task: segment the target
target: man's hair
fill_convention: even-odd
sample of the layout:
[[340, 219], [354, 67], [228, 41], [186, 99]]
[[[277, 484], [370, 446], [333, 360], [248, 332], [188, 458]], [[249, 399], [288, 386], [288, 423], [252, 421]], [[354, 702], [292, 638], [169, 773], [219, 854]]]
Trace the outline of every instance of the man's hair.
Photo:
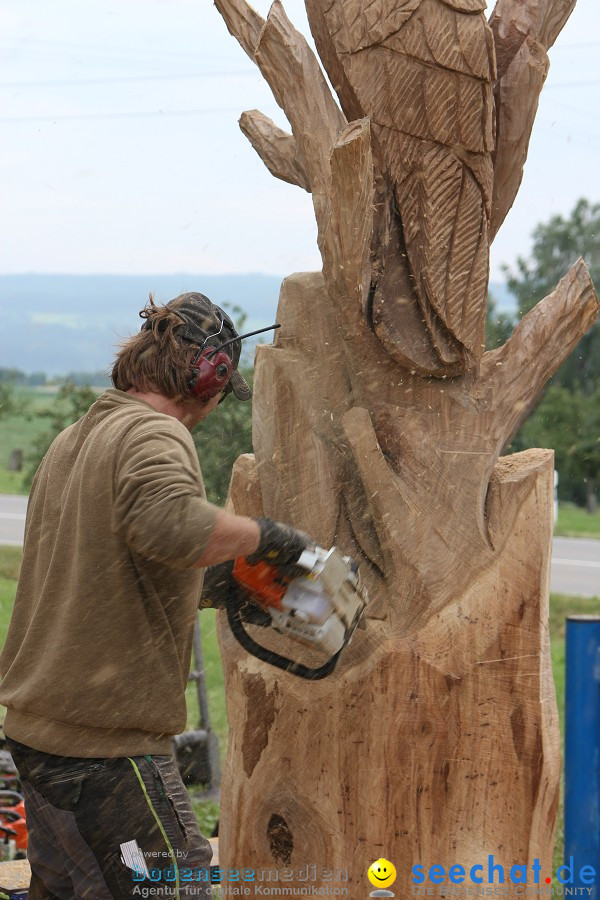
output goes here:
[[155, 391], [177, 401], [191, 399], [192, 393], [189, 384], [191, 376], [190, 363], [198, 347], [174, 333], [175, 328], [182, 325], [182, 318], [172, 309], [166, 306], [156, 306], [151, 293], [148, 303], [139, 315], [148, 321], [148, 327], [124, 341], [117, 353], [111, 375], [113, 386], [122, 392], [132, 388], [140, 392]]

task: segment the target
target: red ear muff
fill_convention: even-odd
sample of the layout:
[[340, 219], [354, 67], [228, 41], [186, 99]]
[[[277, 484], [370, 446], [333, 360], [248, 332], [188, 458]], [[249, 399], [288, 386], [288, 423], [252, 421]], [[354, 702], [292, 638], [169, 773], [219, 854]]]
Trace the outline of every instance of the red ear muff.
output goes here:
[[[234, 343], [239, 343], [246, 338], [268, 331], [279, 328], [281, 326], [277, 323], [272, 326], [236, 336], [215, 347], [199, 348], [191, 363], [192, 371], [188, 384], [193, 397], [206, 401], [224, 391], [232, 376], [234, 369], [233, 361], [227, 353], [223, 352], [224, 347]], [[222, 321], [220, 330], [210, 337], [216, 337], [224, 326]]]
[[192, 374], [188, 383], [195, 398], [205, 401], [210, 399], [220, 393], [226, 388], [234, 369], [233, 363], [228, 354], [209, 346], [192, 360]]

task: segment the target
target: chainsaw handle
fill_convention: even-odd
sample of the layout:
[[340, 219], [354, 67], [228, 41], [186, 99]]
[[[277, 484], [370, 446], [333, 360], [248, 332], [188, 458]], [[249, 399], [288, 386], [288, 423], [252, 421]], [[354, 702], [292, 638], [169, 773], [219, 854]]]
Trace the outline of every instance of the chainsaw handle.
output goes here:
[[345, 645], [340, 648], [328, 661], [318, 668], [310, 668], [289, 659], [269, 650], [256, 642], [244, 628], [240, 610], [227, 606], [227, 613], [228, 620], [232, 633], [245, 650], [259, 659], [284, 671], [307, 680], [319, 680], [330, 674], [335, 668], [340, 655]]

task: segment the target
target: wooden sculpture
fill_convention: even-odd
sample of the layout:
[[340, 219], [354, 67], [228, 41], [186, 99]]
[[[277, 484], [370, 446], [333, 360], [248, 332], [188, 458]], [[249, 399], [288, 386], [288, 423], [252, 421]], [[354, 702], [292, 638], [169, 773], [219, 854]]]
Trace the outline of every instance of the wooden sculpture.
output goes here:
[[305, 0], [316, 47], [341, 104], [337, 104], [312, 51], [275, 0], [266, 22], [243, 0], [215, 0], [227, 26], [260, 69], [292, 126], [289, 135], [256, 110], [242, 114], [241, 127], [273, 175], [312, 192], [324, 272], [291, 276], [282, 285], [276, 342], [257, 353], [254, 407], [254, 453], [237, 460], [229, 500], [237, 513], [270, 516], [304, 529], [326, 547], [335, 544], [358, 560], [373, 599], [365, 630], [358, 630], [335, 675], [311, 684], [263, 665], [240, 649], [222, 623], [220, 637], [226, 675], [230, 741], [223, 791], [220, 855], [226, 866], [259, 868], [301, 887], [301, 866], [317, 866], [321, 887], [329, 882], [321, 869], [347, 870], [349, 898], [368, 896], [367, 867], [382, 856], [396, 865], [395, 895], [411, 894], [412, 866], [487, 864], [489, 854], [507, 869], [541, 860], [542, 876], [549, 874], [559, 786], [559, 739], [547, 627], [553, 472], [552, 451], [533, 450], [503, 458], [499, 456], [547, 381], [596, 318], [598, 304], [585, 264], [578, 260], [553, 292], [522, 320], [506, 345], [483, 352], [489, 246], [517, 193], [550, 48], [574, 6], [574, 0], [500, 0], [488, 22], [479, 0]]

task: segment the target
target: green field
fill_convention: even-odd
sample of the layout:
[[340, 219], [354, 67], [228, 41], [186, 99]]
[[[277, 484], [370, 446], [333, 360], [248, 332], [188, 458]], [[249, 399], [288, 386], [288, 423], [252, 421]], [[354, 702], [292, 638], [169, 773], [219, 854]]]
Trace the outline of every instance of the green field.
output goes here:
[[58, 392], [58, 388], [41, 388], [37, 389], [16, 387], [14, 391], [15, 410], [2, 415], [0, 422], [0, 493], [20, 494], [25, 492], [23, 485], [23, 472], [8, 471], [9, 457], [14, 450], [22, 450], [26, 468], [28, 452], [39, 435], [48, 430], [49, 422], [47, 414]]
[[51, 388], [37, 389], [16, 387], [14, 391], [15, 410], [2, 415], [0, 434], [0, 468], [7, 468], [10, 452], [15, 449], [20, 449], [25, 452], [37, 435], [47, 428], [47, 419], [44, 414], [50, 408], [59, 388]]
[[559, 509], [558, 516], [554, 531], [555, 536], [600, 539], [600, 511], [593, 514], [587, 513], [585, 509], [581, 508], [569, 503], [559, 504]]
[[[201, 615], [204, 663], [208, 688], [208, 698], [211, 723], [219, 741], [222, 762], [226, 751], [227, 727], [223, 675], [216, 635], [216, 613], [212, 610], [204, 610]], [[563, 731], [565, 692], [565, 620], [568, 615], [588, 612], [600, 612], [600, 598], [590, 599], [551, 594], [549, 623], [551, 642], [552, 662], [562, 735]], [[13, 602], [21, 556], [20, 548], [0, 547], [0, 645], [4, 642]], [[210, 833], [218, 814], [218, 805], [213, 801], [205, 801], [196, 794], [193, 800], [198, 820], [205, 833]], [[198, 708], [194, 686], [190, 684], [187, 691], [188, 715], [187, 729], [195, 729], [198, 724]], [[556, 840], [555, 868], [562, 863], [563, 828], [562, 801]]]

